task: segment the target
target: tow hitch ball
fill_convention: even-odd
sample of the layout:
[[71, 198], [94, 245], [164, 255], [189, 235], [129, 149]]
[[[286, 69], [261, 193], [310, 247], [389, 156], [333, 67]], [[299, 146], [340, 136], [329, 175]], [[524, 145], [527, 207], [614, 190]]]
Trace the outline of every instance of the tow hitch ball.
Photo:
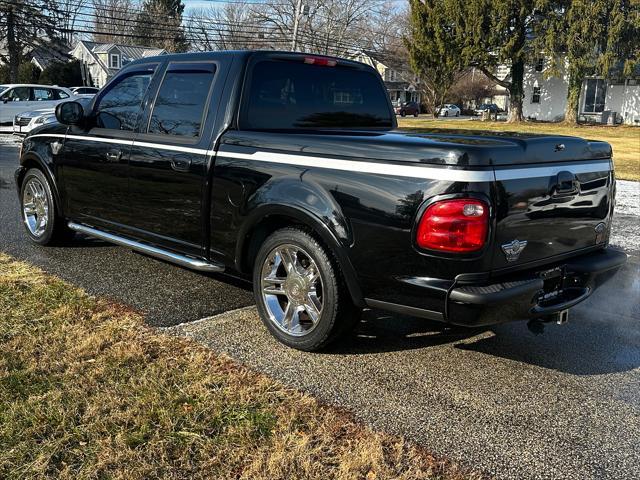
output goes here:
[[565, 324], [568, 320], [569, 316], [569, 311], [570, 310], [566, 309], [555, 313], [541, 318], [535, 319], [530, 320], [527, 324], [528, 329], [535, 334], [542, 334], [544, 331], [544, 327], [546, 323], [554, 322], [559, 325]]

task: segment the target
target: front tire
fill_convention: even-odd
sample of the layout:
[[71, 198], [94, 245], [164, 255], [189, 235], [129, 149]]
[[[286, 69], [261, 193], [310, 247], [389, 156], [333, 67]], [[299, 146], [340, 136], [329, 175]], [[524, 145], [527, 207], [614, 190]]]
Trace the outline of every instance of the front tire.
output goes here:
[[353, 305], [348, 290], [331, 254], [313, 237], [303, 230], [295, 228], [285, 228], [277, 231], [267, 238], [258, 251], [254, 265], [253, 280], [254, 294], [260, 317], [272, 335], [287, 346], [304, 351], [313, 351], [321, 349], [350, 331], [360, 318], [358, 309]]
[[32, 241], [41, 245], [47, 245], [61, 243], [71, 237], [72, 233], [66, 226], [55, 203], [50, 184], [46, 176], [38, 169], [32, 168], [25, 174], [20, 191], [21, 215], [27, 234]]

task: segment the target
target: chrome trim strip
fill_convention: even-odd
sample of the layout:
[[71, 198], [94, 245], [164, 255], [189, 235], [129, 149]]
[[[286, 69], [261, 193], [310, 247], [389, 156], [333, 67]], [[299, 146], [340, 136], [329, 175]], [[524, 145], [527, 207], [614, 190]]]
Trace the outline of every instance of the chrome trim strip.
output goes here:
[[119, 245], [124, 246], [160, 259], [165, 260], [195, 270], [207, 272], [224, 272], [224, 266], [203, 260], [189, 257], [148, 245], [116, 235], [112, 234], [90, 227], [74, 223], [69, 221], [68, 225], [71, 230], [82, 233]]
[[[558, 166], [547, 166], [513, 167], [479, 170], [471, 170], [426, 166], [352, 160], [264, 151], [257, 151], [250, 153], [233, 152], [221, 149], [216, 153], [223, 157], [235, 159], [301, 166], [311, 168], [319, 168], [353, 172], [357, 172], [422, 179], [467, 182], [489, 182], [543, 177], [556, 175], [561, 171], [570, 171], [578, 174], [605, 171], [611, 171], [610, 160], [588, 161], [577, 163], [569, 163]], [[40, 137], [69, 138], [106, 143], [122, 144], [132, 146], [139, 146], [195, 154], [216, 156], [215, 150], [154, 143], [86, 136], [55, 134], [36, 134], [28, 138]]]
[[576, 174], [602, 172], [609, 172], [611, 169], [610, 160], [602, 160], [602, 161], [578, 163], [569, 163], [564, 165], [544, 166], [534, 166], [522, 168], [517, 168], [495, 169], [496, 181], [554, 176], [563, 171], [568, 171]]
[[474, 182], [493, 182], [495, 178], [492, 170], [467, 170], [442, 167], [437, 168], [425, 166], [351, 160], [292, 154], [286, 154], [274, 152], [258, 151], [249, 154], [219, 150], [217, 156], [244, 160], [259, 161], [282, 164], [295, 165], [306, 167], [331, 169], [343, 171], [358, 172], [423, 179]]

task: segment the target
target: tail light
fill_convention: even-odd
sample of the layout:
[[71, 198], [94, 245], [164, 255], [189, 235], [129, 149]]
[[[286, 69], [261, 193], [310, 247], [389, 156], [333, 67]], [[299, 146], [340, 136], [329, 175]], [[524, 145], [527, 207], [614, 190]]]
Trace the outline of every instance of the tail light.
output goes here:
[[478, 251], [485, 245], [487, 237], [489, 221], [489, 207], [484, 201], [468, 198], [470, 199], [455, 199], [438, 201], [430, 205], [423, 214], [417, 227], [416, 240], [418, 246], [422, 248], [457, 253], [464, 253]]

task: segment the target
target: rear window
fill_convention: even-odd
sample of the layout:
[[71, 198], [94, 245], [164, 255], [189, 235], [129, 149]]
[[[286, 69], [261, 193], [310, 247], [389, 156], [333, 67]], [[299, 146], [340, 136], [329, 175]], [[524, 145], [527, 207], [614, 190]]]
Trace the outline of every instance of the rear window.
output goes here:
[[353, 68], [321, 66], [291, 61], [263, 60], [255, 64], [249, 77], [240, 120], [243, 129], [266, 130], [315, 129], [333, 128], [350, 129], [369, 128], [390, 129], [393, 125], [386, 92], [375, 72]]

